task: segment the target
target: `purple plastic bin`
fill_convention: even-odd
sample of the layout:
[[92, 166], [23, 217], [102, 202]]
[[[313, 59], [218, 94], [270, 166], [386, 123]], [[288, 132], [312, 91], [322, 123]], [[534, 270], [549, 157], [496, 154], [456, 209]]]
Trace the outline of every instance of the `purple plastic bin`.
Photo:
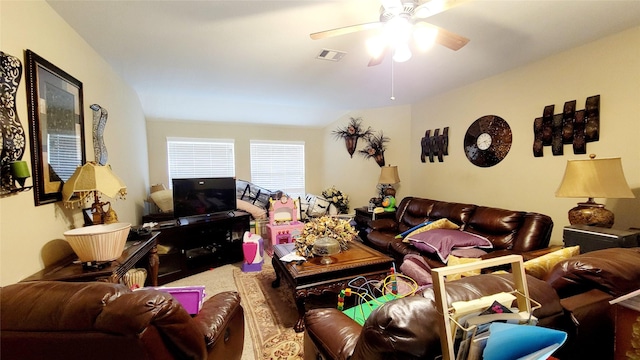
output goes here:
[[153, 289], [169, 293], [186, 309], [188, 313], [194, 315], [198, 313], [202, 307], [205, 294], [205, 286], [184, 286], [182, 287], [153, 287]]

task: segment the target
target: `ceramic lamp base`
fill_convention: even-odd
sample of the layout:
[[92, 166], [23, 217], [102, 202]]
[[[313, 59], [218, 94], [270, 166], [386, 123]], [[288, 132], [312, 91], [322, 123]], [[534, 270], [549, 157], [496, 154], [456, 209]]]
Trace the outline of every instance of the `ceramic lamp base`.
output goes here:
[[584, 203], [578, 203], [578, 205], [570, 210], [568, 214], [569, 221], [571, 225], [586, 225], [611, 228], [614, 222], [614, 214], [609, 210], [604, 207], [604, 205], [593, 202], [586, 202]]

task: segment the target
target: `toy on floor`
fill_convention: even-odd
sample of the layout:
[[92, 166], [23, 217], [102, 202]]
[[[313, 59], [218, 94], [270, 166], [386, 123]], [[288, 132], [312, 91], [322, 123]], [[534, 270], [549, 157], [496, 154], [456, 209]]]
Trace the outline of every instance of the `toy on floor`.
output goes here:
[[[381, 281], [369, 280], [363, 277], [356, 277], [347, 284], [349, 287], [340, 291], [338, 298], [337, 308], [358, 323], [362, 325], [374, 309], [391, 300], [414, 295], [419, 288], [416, 282], [411, 278], [402, 274], [396, 274], [395, 265], [390, 269], [390, 273], [386, 278]], [[346, 296], [356, 295], [358, 298], [354, 307], [344, 310], [344, 302]], [[398, 278], [403, 286], [398, 287]], [[375, 297], [376, 293], [380, 293], [382, 296]], [[398, 289], [403, 287], [402, 291]]]
[[265, 235], [266, 247], [267, 253], [272, 254], [272, 245], [295, 242], [296, 237], [299, 236], [304, 228], [304, 223], [298, 220], [298, 200], [295, 200], [285, 195], [283, 195], [279, 200], [270, 199], [269, 216], [269, 222], [267, 225], [267, 232]]
[[243, 249], [244, 261], [242, 265], [242, 272], [252, 272], [261, 271], [264, 260], [263, 258], [264, 248], [263, 238], [260, 236], [248, 231], [244, 233], [243, 240]]

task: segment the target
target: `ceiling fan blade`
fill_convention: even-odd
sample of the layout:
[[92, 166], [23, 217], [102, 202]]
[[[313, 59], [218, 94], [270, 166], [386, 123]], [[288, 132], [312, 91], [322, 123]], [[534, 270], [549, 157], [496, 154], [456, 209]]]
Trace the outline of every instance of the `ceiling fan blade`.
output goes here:
[[471, 0], [428, 0], [420, 5], [415, 9], [414, 13], [417, 18], [424, 19], [437, 14], [445, 11], [451, 8], [469, 1]]
[[389, 47], [385, 47], [378, 57], [372, 57], [369, 62], [368, 65], [368, 67], [379, 65], [383, 61], [387, 54], [388, 48]]
[[435, 27], [438, 28], [438, 34], [435, 40], [435, 42], [452, 50], [457, 51], [468, 43], [470, 39], [439, 27]]
[[435, 39], [435, 42], [452, 50], [457, 51], [465, 45], [471, 40], [465, 37], [449, 31], [445, 29], [432, 24], [428, 23], [424, 21], [420, 21], [420, 25], [425, 25], [432, 28], [437, 29], [438, 33]]
[[344, 35], [347, 34], [359, 31], [368, 30], [378, 28], [382, 26], [382, 22], [373, 22], [369, 23], [366, 23], [338, 28], [314, 33], [310, 34], [311, 39], [315, 40]]

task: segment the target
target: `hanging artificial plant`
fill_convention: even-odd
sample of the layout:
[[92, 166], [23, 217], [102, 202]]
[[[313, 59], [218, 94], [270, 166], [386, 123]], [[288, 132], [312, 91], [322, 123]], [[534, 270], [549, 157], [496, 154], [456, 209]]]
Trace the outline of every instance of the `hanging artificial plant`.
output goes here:
[[362, 118], [355, 118], [351, 117], [349, 123], [346, 127], [335, 129], [332, 133], [336, 139], [344, 139], [347, 150], [351, 157], [352, 157], [356, 149], [358, 138], [368, 138], [372, 135], [372, 131], [370, 127], [363, 131], [362, 124]]
[[378, 134], [372, 135], [366, 138], [368, 143], [366, 147], [359, 151], [366, 159], [374, 158], [377, 164], [381, 167], [385, 165], [384, 152], [386, 149], [385, 143], [389, 142], [390, 138], [383, 135], [382, 130]]

